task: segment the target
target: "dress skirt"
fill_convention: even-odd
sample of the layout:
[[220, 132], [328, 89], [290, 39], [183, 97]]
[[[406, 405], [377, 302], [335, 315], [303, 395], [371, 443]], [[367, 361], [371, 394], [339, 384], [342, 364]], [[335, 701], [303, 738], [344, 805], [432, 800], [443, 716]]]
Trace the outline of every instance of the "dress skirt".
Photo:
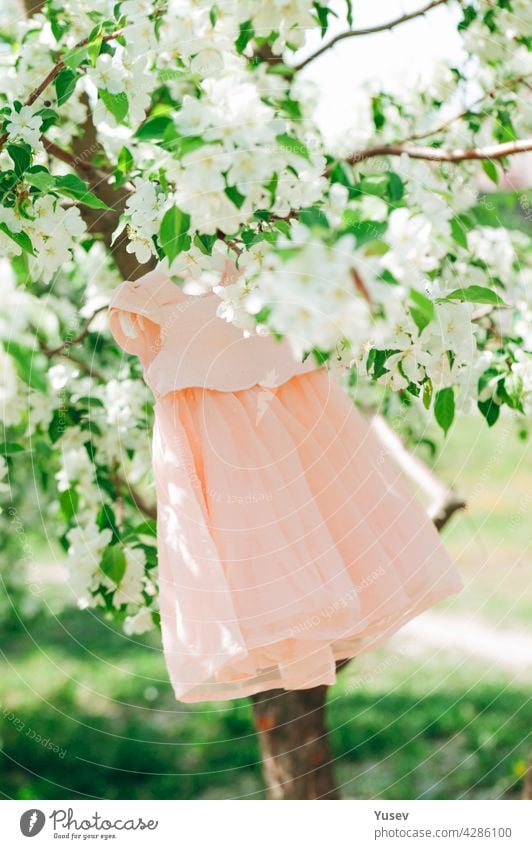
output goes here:
[[367, 421], [324, 368], [295, 376], [277, 388], [254, 387], [231, 393], [195, 387], [172, 392], [157, 399], [153, 459], [157, 491], [160, 604], [164, 655], [176, 697], [183, 702], [237, 698], [273, 688], [298, 689], [335, 683], [337, 661], [371, 649], [424, 609], [461, 588], [461, 581], [430, 519], [389, 458]]

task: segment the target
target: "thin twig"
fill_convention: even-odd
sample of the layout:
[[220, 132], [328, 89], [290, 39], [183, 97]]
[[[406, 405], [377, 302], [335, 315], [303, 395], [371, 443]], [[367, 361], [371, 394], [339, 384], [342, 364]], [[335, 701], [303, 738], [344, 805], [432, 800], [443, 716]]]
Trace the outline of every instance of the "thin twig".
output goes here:
[[95, 310], [86, 320], [82, 326], [80, 331], [77, 336], [72, 339], [65, 340], [62, 344], [54, 348], [46, 348], [45, 353], [49, 356], [63, 353], [67, 349], [82, 342], [86, 337], [90, 330], [91, 325], [95, 317], [104, 310], [108, 309], [107, 305], [103, 305]]
[[388, 30], [391, 30], [400, 25], [416, 18], [423, 16], [434, 8], [443, 4], [447, 4], [450, 0], [433, 0], [422, 8], [413, 12], [405, 14], [393, 20], [382, 24], [367, 28], [342, 32], [331, 39], [314, 52], [293, 67], [297, 72], [306, 66], [342, 40], [355, 37], [371, 35]]
[[532, 137], [519, 140], [480, 148], [446, 150], [434, 147], [411, 145], [407, 143], [396, 143], [377, 145], [367, 149], [354, 153], [345, 160], [348, 164], [355, 165], [368, 159], [383, 156], [400, 156], [404, 154], [411, 158], [439, 162], [445, 162], [454, 163], [472, 160], [482, 160], [486, 159], [497, 160], [510, 156], [527, 152], [532, 150]]
[[522, 84], [527, 85], [526, 81], [532, 74], [527, 75], [509, 80], [485, 92], [477, 99], [459, 113], [449, 118], [433, 129], [413, 134], [404, 139], [402, 143], [421, 140], [440, 133], [444, 131], [454, 123], [470, 114], [475, 107], [479, 105], [485, 100], [489, 98], [493, 98], [499, 93], [504, 90], [509, 89], [516, 85]]
[[84, 373], [91, 377], [104, 383], [108, 380], [104, 374], [87, 363], [76, 354], [67, 348], [59, 350], [48, 349], [46, 345], [41, 341], [39, 341], [39, 347], [41, 352], [46, 356], [50, 358], [57, 356], [76, 364]]
[[354, 284], [356, 289], [362, 296], [370, 307], [372, 304], [372, 300], [368, 289], [363, 279], [360, 274], [356, 269], [352, 269], [351, 273]]

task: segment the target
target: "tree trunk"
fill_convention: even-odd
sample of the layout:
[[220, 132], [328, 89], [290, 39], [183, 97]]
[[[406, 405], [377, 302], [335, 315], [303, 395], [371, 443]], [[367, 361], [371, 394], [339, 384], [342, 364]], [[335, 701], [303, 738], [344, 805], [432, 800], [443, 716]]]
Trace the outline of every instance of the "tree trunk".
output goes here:
[[326, 707], [327, 686], [319, 686], [311, 689], [291, 691], [272, 690], [252, 696], [253, 710], [261, 750], [263, 771], [269, 800], [285, 799], [298, 800], [323, 799], [339, 799], [340, 795], [334, 780], [331, 751], [325, 717]]

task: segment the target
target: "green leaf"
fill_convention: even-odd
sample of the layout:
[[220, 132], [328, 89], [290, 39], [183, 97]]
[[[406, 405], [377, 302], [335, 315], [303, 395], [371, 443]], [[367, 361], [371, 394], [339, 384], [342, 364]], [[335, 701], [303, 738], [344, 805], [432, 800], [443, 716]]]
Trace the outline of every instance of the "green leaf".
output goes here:
[[127, 176], [134, 167], [134, 160], [131, 153], [127, 147], [123, 146], [121, 149], [117, 159], [117, 165], [114, 173], [116, 185], [121, 187], [127, 178]]
[[88, 189], [86, 183], [74, 174], [70, 174], [54, 178], [54, 186], [55, 190], [62, 194], [74, 199], [87, 206], [97, 209], [109, 209], [109, 207]]
[[389, 189], [389, 177], [385, 174], [377, 174], [360, 180], [356, 187], [362, 195], [372, 195], [383, 198], [388, 195]]
[[451, 233], [454, 240], [463, 248], [467, 249], [468, 245], [467, 235], [463, 223], [460, 219], [455, 217], [450, 221], [451, 229]]
[[484, 417], [489, 427], [492, 427], [496, 422], [500, 413], [500, 406], [492, 398], [485, 401], [477, 401], [477, 407]]
[[387, 373], [386, 362], [389, 357], [397, 351], [393, 349], [378, 349], [372, 348], [368, 355], [367, 364], [367, 368], [371, 373], [374, 379], [377, 379]]
[[482, 167], [484, 171], [490, 180], [496, 185], [498, 185], [499, 179], [499, 174], [496, 166], [494, 160], [482, 160]]
[[96, 519], [96, 523], [100, 531], [106, 528], [110, 529], [112, 533], [112, 542], [119, 542], [119, 537], [117, 531], [116, 517], [110, 504], [103, 502]]
[[353, 7], [352, 0], [346, 0], [347, 11], [347, 15], [346, 15], [349, 28], [353, 28]]
[[190, 216], [174, 206], [167, 210], [162, 220], [159, 235], [160, 246], [171, 264], [178, 254], [189, 246], [190, 242], [190, 238], [188, 231], [190, 224]]
[[494, 127], [496, 137], [499, 142], [508, 142], [515, 141], [518, 137], [517, 132], [512, 122], [512, 117], [509, 110], [500, 108], [497, 112], [496, 116], [497, 120]]
[[254, 32], [251, 19], [240, 24], [239, 34], [235, 42], [235, 47], [238, 53], [242, 54], [248, 43], [254, 38]]
[[31, 147], [25, 143], [20, 143], [16, 144], [7, 144], [7, 150], [14, 164], [15, 172], [20, 178], [31, 164], [32, 152]]
[[400, 176], [394, 172], [388, 172], [388, 195], [392, 201], [399, 201], [403, 198], [404, 192], [404, 183]]
[[287, 65], [282, 62], [278, 62], [269, 65], [265, 71], [269, 74], [279, 75], [288, 79], [292, 78], [297, 72], [295, 68]]
[[216, 235], [206, 234], [196, 234], [194, 237], [194, 243], [204, 255], [210, 256], [212, 254], [212, 250], [217, 238]]
[[232, 186], [227, 186], [224, 190], [225, 194], [238, 209], [240, 209], [245, 201], [245, 196], [240, 193], [236, 187]]
[[79, 424], [81, 420], [81, 411], [69, 405], [70, 406], [63, 406], [59, 409], [54, 409], [51, 421], [48, 427], [48, 434], [51, 442], [55, 443], [61, 438], [69, 427], [73, 427]]
[[176, 158], [181, 158], [206, 144], [205, 140], [200, 136], [179, 136], [173, 126], [166, 131], [162, 142], [162, 146], [165, 150], [169, 150], [173, 152]]
[[49, 171], [41, 166], [37, 166], [33, 169], [31, 169], [25, 173], [24, 178], [27, 183], [45, 193], [49, 192], [52, 188], [54, 183], [54, 178]]
[[18, 453], [24, 451], [24, 447], [18, 443], [12, 442], [5, 442], [0, 444], [0, 454], [5, 455], [10, 455]]
[[74, 91], [79, 74], [76, 73], [72, 70], [65, 68], [59, 73], [54, 82], [55, 90], [56, 88], [57, 102], [58, 106], [62, 106], [70, 97]]
[[288, 221], [281, 219], [274, 222], [273, 226], [280, 232], [288, 238], [290, 237], [290, 225]]
[[310, 155], [307, 147], [298, 139], [286, 133], [276, 135], [276, 140], [279, 145], [293, 154], [310, 161]]
[[331, 352], [321, 350], [317, 348], [313, 348], [311, 352], [318, 366], [324, 365], [329, 359], [331, 355]]
[[457, 289], [450, 293], [444, 298], [438, 299], [438, 302], [457, 300], [475, 303], [491, 304], [496, 305], [506, 305], [500, 296], [491, 289], [477, 285], [472, 285], [461, 289]]
[[129, 107], [129, 103], [127, 95], [125, 92], [114, 94], [104, 89], [99, 89], [98, 92], [100, 98], [108, 110], [114, 117], [117, 123], [121, 123], [128, 114]]
[[434, 318], [435, 314], [433, 301], [422, 293], [414, 289], [410, 289], [410, 297], [414, 305], [410, 307], [410, 312], [415, 323], [420, 333]]
[[34, 351], [19, 344], [13, 341], [9, 341], [7, 348], [7, 352], [15, 361], [20, 378], [30, 387], [42, 392], [46, 392], [48, 387], [45, 374], [41, 371], [38, 357]]
[[427, 378], [422, 387], [422, 399], [423, 405], [425, 409], [429, 410], [431, 405], [433, 393], [433, 385], [431, 379]]
[[520, 412], [524, 412], [522, 404], [523, 390], [523, 381], [522, 376], [514, 372], [510, 372], [504, 379], [499, 382], [498, 387], [498, 394], [510, 408], [519, 410]]
[[134, 165], [134, 161], [133, 157], [131, 153], [127, 147], [123, 146], [120, 151], [117, 161], [117, 168], [122, 174], [126, 174], [131, 171]]
[[301, 210], [299, 216], [301, 223], [302, 223], [309, 228], [323, 228], [328, 229], [329, 223], [326, 216], [322, 210], [317, 207], [309, 207]]
[[166, 115], [158, 115], [147, 120], [135, 131], [134, 136], [139, 139], [145, 141], [149, 140], [162, 139], [169, 127], [175, 128], [174, 122], [170, 116]]
[[480, 395], [484, 394], [485, 390], [490, 388], [492, 391], [502, 376], [499, 368], [492, 366], [484, 371], [480, 376], [478, 380], [478, 394]]
[[459, 23], [457, 27], [458, 31], [464, 30], [468, 28], [472, 22], [477, 16], [477, 10], [473, 6], [469, 5], [464, 7], [463, 12], [463, 19]]
[[100, 28], [94, 37], [90, 41], [87, 47], [88, 56], [92, 66], [95, 66], [96, 62], [101, 50], [103, 38], [103, 34]]
[[65, 53], [62, 59], [63, 63], [70, 69], [75, 70], [83, 62], [87, 55], [87, 44], [82, 46], [73, 48]]
[[155, 520], [146, 520], [134, 528], [135, 533], [139, 535], [148, 535], [156, 538], [157, 532], [157, 524]]
[[385, 115], [383, 111], [382, 100], [381, 94], [373, 97], [371, 102], [373, 119], [374, 125], [377, 130], [381, 130], [385, 122]]
[[35, 255], [32, 243], [28, 236], [25, 232], [20, 232], [16, 233], [10, 230], [10, 229], [3, 221], [0, 225], [0, 229], [16, 243], [23, 250], [33, 256]]
[[65, 520], [69, 521], [76, 513], [79, 503], [79, 496], [77, 492], [74, 488], [70, 487], [70, 488], [62, 492], [59, 499], [60, 507]]
[[41, 117], [41, 121], [42, 121], [40, 130], [41, 134], [45, 134], [51, 126], [58, 122], [58, 113], [53, 109], [45, 107], [39, 110], [37, 114]]
[[288, 97], [276, 102], [277, 108], [288, 117], [293, 120], [299, 121], [303, 118], [299, 102]]
[[104, 408], [104, 404], [100, 399], [93, 395], [94, 396], [81, 396], [77, 401], [78, 406], [86, 407], [89, 409], [93, 409], [96, 407], [100, 408]]
[[434, 404], [434, 413], [437, 422], [443, 430], [446, 435], [454, 419], [455, 411], [454, 389], [451, 387], [445, 387], [436, 393]]
[[102, 558], [100, 563], [100, 567], [104, 574], [109, 578], [118, 586], [124, 576], [126, 569], [126, 560], [125, 555], [122, 549], [119, 545], [109, 545], [103, 552]]
[[346, 233], [350, 233], [356, 237], [357, 248], [369, 242], [377, 240], [383, 235], [387, 228], [387, 222], [376, 222], [369, 220], [358, 220], [350, 215], [350, 210], [343, 217], [344, 226], [341, 231], [342, 235]]
[[[264, 184], [264, 188], [271, 194], [272, 204], [275, 200], [278, 186], [279, 177], [276, 171], [268, 182]], [[269, 220], [270, 214], [268, 210], [263, 210], [264, 215], [269, 217], [262, 219], [265, 220]], [[262, 211], [258, 210], [254, 214], [256, 215]]]
[[328, 19], [329, 15], [333, 15], [334, 17], [338, 17], [336, 13], [330, 8], [321, 4], [315, 0], [314, 5], [319, 23], [321, 28], [321, 36], [324, 37], [328, 29]]
[[47, 16], [49, 20], [52, 33], [56, 41], [59, 42], [69, 27], [69, 23], [64, 19], [60, 20], [58, 16], [58, 10], [53, 8], [51, 4], [48, 4], [47, 12]]

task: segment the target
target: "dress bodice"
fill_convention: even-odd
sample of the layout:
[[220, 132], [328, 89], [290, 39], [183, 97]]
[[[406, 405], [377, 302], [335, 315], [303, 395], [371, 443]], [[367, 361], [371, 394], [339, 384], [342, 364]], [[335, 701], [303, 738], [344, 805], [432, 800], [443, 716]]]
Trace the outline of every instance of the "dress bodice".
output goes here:
[[258, 384], [267, 387], [279, 386], [294, 376], [318, 368], [311, 356], [303, 363], [296, 361], [287, 341], [277, 341], [273, 336], [245, 335], [240, 329], [217, 316], [217, 310], [220, 300], [214, 292], [199, 296], [187, 295], [162, 272], [154, 271], [134, 282], [126, 281], [117, 288], [110, 302], [110, 324], [113, 335], [123, 349], [140, 357], [144, 366], [147, 383], [157, 396], [189, 387], [199, 387], [222, 391], [238, 391]]

